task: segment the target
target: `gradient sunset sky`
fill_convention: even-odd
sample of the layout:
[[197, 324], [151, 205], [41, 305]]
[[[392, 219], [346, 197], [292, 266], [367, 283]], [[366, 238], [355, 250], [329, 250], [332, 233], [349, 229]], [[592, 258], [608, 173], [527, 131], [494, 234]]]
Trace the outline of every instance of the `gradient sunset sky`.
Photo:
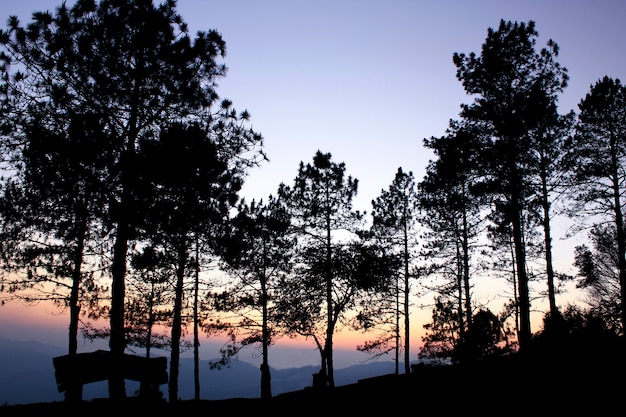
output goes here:
[[[626, 2], [617, 0], [433, 1], [386, 0], [382, 1], [333, 0], [298, 1], [276, 0], [178, 0], [178, 10], [191, 31], [217, 29], [227, 44], [226, 64], [229, 68], [227, 76], [219, 82], [218, 94], [233, 101], [235, 108], [250, 111], [252, 127], [263, 135], [269, 162], [250, 171], [243, 194], [247, 200], [265, 198], [275, 193], [281, 181], [291, 185], [301, 161], [310, 162], [316, 151], [330, 152], [334, 161], [345, 162], [347, 173], [359, 180], [359, 192], [354, 208], [370, 212], [372, 200], [390, 185], [398, 168], [413, 172], [418, 182], [423, 178], [430, 153], [421, 146], [425, 138], [444, 136], [450, 119], [457, 119], [461, 104], [471, 102], [456, 77], [452, 57], [455, 52], [479, 54], [489, 27], [497, 28], [501, 19], [523, 22], [535, 21], [539, 36], [536, 47], [541, 48], [552, 38], [560, 47], [558, 62], [569, 70], [569, 85], [559, 99], [560, 114], [577, 109], [577, 105], [595, 82], [606, 75], [626, 81]], [[31, 308], [9, 305], [0, 307], [0, 338], [49, 342], [63, 346], [67, 344], [67, 317], [54, 317], [50, 306]], [[17, 15], [24, 25], [34, 10], [54, 10], [62, 1], [0, 0], [0, 19], [4, 30], [9, 15]], [[565, 234], [567, 222], [555, 225], [555, 261], [560, 272], [573, 273], [573, 249], [579, 239], [559, 240]], [[412, 358], [416, 358], [422, 327], [431, 312], [416, 310], [412, 318]], [[353, 350], [356, 343], [350, 334], [339, 339], [338, 346]], [[486, 298], [495, 283], [481, 282]]]

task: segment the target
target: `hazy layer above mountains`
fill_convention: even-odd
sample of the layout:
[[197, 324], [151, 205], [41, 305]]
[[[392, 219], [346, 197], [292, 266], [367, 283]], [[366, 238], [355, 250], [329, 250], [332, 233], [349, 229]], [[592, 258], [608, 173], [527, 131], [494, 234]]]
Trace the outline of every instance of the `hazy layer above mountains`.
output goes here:
[[[57, 391], [52, 358], [67, 353], [62, 348], [37, 342], [26, 342], [0, 338], [0, 405], [9, 405], [60, 401], [64, 400], [63, 394]], [[208, 363], [211, 358], [200, 358], [200, 379], [201, 399], [214, 400], [232, 398], [258, 398], [260, 394], [260, 370], [257, 366], [242, 360], [235, 360], [227, 367], [220, 370], [210, 370]], [[296, 368], [280, 369], [271, 368], [273, 395], [302, 389], [312, 385], [312, 375], [319, 370], [319, 366], [305, 366]], [[335, 385], [344, 385], [355, 383], [360, 379], [393, 373], [395, 368], [393, 361], [379, 361], [335, 369]], [[193, 359], [189, 358], [182, 358], [180, 368], [179, 387], [180, 399], [194, 399]], [[84, 385], [83, 392], [83, 400], [108, 397], [107, 381]], [[134, 396], [139, 384], [133, 381], [126, 381], [127, 396]], [[167, 399], [167, 385], [162, 385], [161, 390]]]

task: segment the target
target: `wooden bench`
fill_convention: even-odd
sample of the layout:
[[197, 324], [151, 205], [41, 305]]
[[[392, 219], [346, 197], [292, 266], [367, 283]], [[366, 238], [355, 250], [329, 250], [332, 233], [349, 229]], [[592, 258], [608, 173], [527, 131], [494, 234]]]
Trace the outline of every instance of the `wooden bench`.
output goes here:
[[[58, 392], [66, 392], [66, 401], [82, 401], [82, 385], [90, 383], [108, 380], [112, 366], [112, 356], [109, 351], [97, 350], [98, 351], [53, 357], [53, 362]], [[167, 364], [167, 357], [148, 358], [136, 355], [124, 354], [122, 366], [123, 378], [141, 382], [144, 395], [152, 394], [159, 392], [159, 385], [168, 383]]]

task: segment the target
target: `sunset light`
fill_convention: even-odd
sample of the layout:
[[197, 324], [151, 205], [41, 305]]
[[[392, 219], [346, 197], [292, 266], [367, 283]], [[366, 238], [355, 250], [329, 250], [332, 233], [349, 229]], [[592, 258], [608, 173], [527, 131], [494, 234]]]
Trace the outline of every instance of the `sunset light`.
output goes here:
[[[553, 403], [550, 390], [577, 374], [605, 381], [584, 359], [597, 356], [608, 370], [624, 365], [626, 274], [626, 54], [626, 1], [441, 1], [403, 0], [233, 1], [169, 0], [23, 0], [2, 2], [0, 42], [0, 370], [0, 405], [137, 398], [171, 404], [184, 400], [269, 399], [300, 390], [308, 402], [375, 396], [367, 379], [388, 376], [387, 395], [403, 375], [413, 389], [456, 406], [477, 401], [491, 386], [500, 406], [535, 400], [524, 377], [541, 378], [544, 402]], [[333, 398], [334, 389], [352, 384], [364, 388], [360, 394], [347, 389]], [[588, 399], [603, 392], [600, 386], [589, 388]], [[434, 382], [410, 379], [420, 372]], [[511, 381], [516, 393], [503, 389]], [[419, 411], [428, 398], [419, 397]]]

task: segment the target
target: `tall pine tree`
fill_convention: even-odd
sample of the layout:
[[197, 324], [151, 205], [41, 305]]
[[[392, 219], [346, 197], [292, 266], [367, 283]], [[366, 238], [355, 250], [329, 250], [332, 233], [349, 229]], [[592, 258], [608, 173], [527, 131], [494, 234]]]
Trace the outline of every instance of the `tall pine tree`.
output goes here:
[[551, 40], [540, 52], [535, 49], [537, 33], [534, 21], [526, 23], [501, 20], [497, 31], [490, 27], [480, 55], [457, 53], [453, 54], [453, 61], [457, 69], [457, 77], [468, 94], [477, 96], [472, 104], [463, 105], [461, 114], [464, 118], [484, 125], [493, 140], [482, 159], [489, 164], [486, 174], [490, 180], [491, 193], [494, 197], [496, 212], [494, 218], [502, 230], [510, 230], [512, 237], [517, 278], [520, 321], [518, 340], [522, 351], [528, 346], [532, 335], [530, 318], [531, 304], [525, 237], [530, 229], [527, 223], [531, 200], [538, 194], [531, 184], [533, 168], [538, 165], [537, 156], [532, 151], [532, 133], [548, 113], [552, 113], [556, 95], [566, 86], [567, 72], [554, 59], [558, 54], [558, 46]]

